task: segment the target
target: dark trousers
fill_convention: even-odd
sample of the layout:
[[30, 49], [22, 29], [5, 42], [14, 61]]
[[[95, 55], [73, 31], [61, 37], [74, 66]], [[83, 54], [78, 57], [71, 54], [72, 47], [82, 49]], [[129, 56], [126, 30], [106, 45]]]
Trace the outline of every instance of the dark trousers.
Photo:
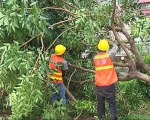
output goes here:
[[109, 105], [110, 115], [110, 120], [117, 120], [116, 113], [117, 112], [116, 105], [116, 101], [115, 90], [116, 92], [115, 87], [115, 85], [113, 84], [114, 85], [106, 86], [96, 86], [96, 91], [98, 103], [98, 106], [97, 107], [99, 120], [100, 120], [104, 119], [105, 115], [105, 99], [107, 99]]

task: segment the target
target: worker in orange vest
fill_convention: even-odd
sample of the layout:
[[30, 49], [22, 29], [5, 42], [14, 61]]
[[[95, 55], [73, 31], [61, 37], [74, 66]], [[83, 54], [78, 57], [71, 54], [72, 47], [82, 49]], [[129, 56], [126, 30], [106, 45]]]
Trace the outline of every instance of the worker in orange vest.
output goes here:
[[116, 107], [115, 84], [118, 80], [118, 78], [115, 70], [113, 65], [113, 61], [112, 60], [116, 53], [118, 48], [118, 46], [113, 43], [111, 44], [113, 45], [111, 50], [108, 52], [107, 52], [109, 49], [109, 43], [107, 39], [101, 39], [98, 44], [98, 48], [100, 51], [94, 58], [94, 66], [96, 71], [95, 74], [95, 82], [97, 98], [98, 102], [98, 106], [97, 107], [99, 120], [100, 120], [104, 119], [105, 115], [105, 100], [106, 98], [109, 104], [110, 116], [110, 120], [117, 120], [116, 114], [117, 110]]
[[55, 54], [53, 54], [50, 56], [49, 67], [53, 72], [51, 72], [48, 74], [48, 78], [49, 76], [51, 83], [52, 81], [51, 87], [52, 93], [53, 91], [52, 96], [52, 103], [53, 103], [57, 100], [59, 99], [57, 98], [62, 99], [62, 104], [66, 104], [65, 89], [65, 87], [63, 83], [63, 79], [65, 72], [68, 68], [68, 64], [66, 60], [63, 57], [66, 50], [66, 47], [60, 44], [56, 46], [55, 49]]

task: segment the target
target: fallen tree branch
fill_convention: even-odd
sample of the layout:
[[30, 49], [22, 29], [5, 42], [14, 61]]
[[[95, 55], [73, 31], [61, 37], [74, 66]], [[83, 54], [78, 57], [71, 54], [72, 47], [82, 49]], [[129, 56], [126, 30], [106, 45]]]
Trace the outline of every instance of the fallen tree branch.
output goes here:
[[87, 83], [94, 83], [94, 80], [85, 80], [81, 82], [80, 81], [80, 85]]
[[54, 44], [56, 42], [60, 36], [61, 36], [66, 32], [70, 30], [75, 28], [75, 26], [72, 27], [64, 31], [59, 35], [57, 37], [47, 49], [46, 51], [48, 51]]
[[30, 42], [35, 38], [44, 33], [42, 32], [37, 35], [31, 38], [20, 46], [21, 47], [22, 47]]
[[[55, 10], [59, 10], [67, 13], [74, 17], [75, 17], [76, 14], [72, 13], [67, 9], [54, 7], [45, 7], [41, 9], [43, 10], [47, 10], [48, 9]], [[24, 9], [28, 10], [32, 10], [34, 8], [24, 8]], [[22, 8], [19, 8], [18, 11], [22, 9]], [[14, 11], [13, 10], [13, 12], [14, 12]]]
[[1, 90], [0, 91], [0, 97], [1, 99], [5, 90], [3, 89]]
[[[116, 30], [115, 29], [114, 22], [115, 24], [114, 18], [115, 18], [116, 4], [116, 0], [114, 0], [114, 4], [113, 11], [111, 18], [111, 25], [113, 33], [116, 39], [122, 48], [126, 53], [128, 57], [131, 62], [131, 64], [129, 65], [135, 66], [135, 63], [132, 57], [126, 48], [122, 43], [120, 39]], [[135, 67], [132, 67], [133, 71], [135, 71]]]
[[136, 71], [136, 78], [139, 79], [144, 80], [146, 82], [150, 83], [150, 76], [149, 76], [138, 71]]
[[128, 63], [123, 63], [113, 62], [114, 66], [125, 67], [129, 67], [131, 65]]
[[[115, 27], [114, 29], [118, 32], [122, 32], [122, 29], [119, 27]], [[112, 26], [110, 26], [106, 27], [110, 30], [112, 30]]]
[[[144, 74], [136, 70], [137, 71], [133, 71], [131, 68], [133, 67], [131, 65], [130, 68], [131, 69], [127, 75], [123, 77], [120, 77], [119, 75], [118, 80], [121, 81], [129, 81], [135, 79], [140, 79], [149, 83], [150, 83], [150, 76]], [[81, 71], [93, 73], [95, 74], [95, 71], [94, 70], [86, 69], [82, 67], [78, 66], [68, 63], [70, 66], [71, 67], [81, 70]]]
[[76, 68], [85, 72], [89, 72], [94, 73], [96, 72], [93, 70], [86, 69], [82, 67], [78, 66], [68, 63], [69, 65], [70, 66]]
[[72, 13], [67, 9], [60, 8], [52, 7], [46, 7], [44, 8], [41, 9], [43, 10], [51, 9], [55, 10], [59, 10], [67, 13], [74, 17], [75, 17], [76, 14]]
[[67, 85], [67, 89], [69, 90], [69, 86], [71, 79], [73, 75], [76, 71], [76, 67], [73, 73], [72, 73], [70, 77]]
[[64, 84], [65, 88], [65, 91], [68, 96], [71, 100], [72, 101], [76, 101], [76, 99], [74, 97], [66, 87]]
[[[62, 21], [55, 23], [52, 25], [51, 26], [53, 27], [60, 24], [72, 21], [73, 20], [77, 19], [78, 18], [74, 18], [70, 19]], [[48, 28], [50, 28], [49, 26]]]
[[39, 54], [35, 64], [31, 73], [32, 76], [34, 69], [36, 69], [38, 65], [40, 57], [42, 52], [44, 48], [43, 38], [43, 34], [41, 34], [41, 45], [42, 43], [41, 52], [40, 50], [41, 54], [40, 52]]
[[150, 75], [150, 66], [146, 64], [142, 58], [142, 55], [141, 57], [140, 53], [137, 48], [133, 39], [129, 34], [125, 28], [125, 27], [122, 20], [120, 20], [122, 25], [122, 30], [127, 39], [128, 39], [131, 46], [131, 49], [135, 56], [137, 60], [137, 64], [141, 67]]
[[79, 8], [75, 6], [72, 5], [64, 0], [60, 0], [63, 2], [67, 5], [77, 10], [79, 10]]
[[[72, 79], [69, 81], [80, 84], [81, 85], [87, 83], [88, 83], [94, 82], [94, 78], [92, 81], [91, 79], [82, 81], [80, 80], [76, 81], [78, 80], [72, 80]], [[68, 79], [70, 78], [66, 77], [64, 78]]]
[[80, 117], [82, 113], [82, 110], [79, 115], [75, 118], [72, 120], [78, 120], [79, 116]]

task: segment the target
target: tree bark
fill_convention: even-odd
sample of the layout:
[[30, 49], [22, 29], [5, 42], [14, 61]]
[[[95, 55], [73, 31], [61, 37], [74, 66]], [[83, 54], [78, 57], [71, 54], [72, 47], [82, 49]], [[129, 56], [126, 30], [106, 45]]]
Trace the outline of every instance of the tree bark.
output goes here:
[[[135, 79], [139, 79], [144, 81], [150, 83], [150, 76], [145, 74], [138, 71], [137, 71], [135, 66], [131, 64], [127, 64], [123, 65], [118, 63], [119, 64], [115, 63], [118, 65], [127, 66], [129, 66], [129, 70], [130, 69], [126, 76], [123, 77], [119, 76], [118, 75], [118, 80], [121, 81], [129, 81]], [[94, 73], [95, 75], [95, 71], [93, 70], [86, 69], [82, 67], [74, 65], [69, 63], [69, 66], [80, 70], [86, 72]]]
[[65, 85], [65, 89], [66, 93], [70, 99], [72, 101], [76, 101], [76, 99], [74, 97], [66, 87]]

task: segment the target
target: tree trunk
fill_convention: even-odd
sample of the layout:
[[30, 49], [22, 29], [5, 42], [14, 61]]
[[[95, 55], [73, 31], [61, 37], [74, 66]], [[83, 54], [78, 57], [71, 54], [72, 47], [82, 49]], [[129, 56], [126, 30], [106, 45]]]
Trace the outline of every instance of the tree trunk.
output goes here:
[[64, 84], [66, 93], [67, 94], [71, 101], [76, 101], [76, 99], [74, 97], [66, 87]]

